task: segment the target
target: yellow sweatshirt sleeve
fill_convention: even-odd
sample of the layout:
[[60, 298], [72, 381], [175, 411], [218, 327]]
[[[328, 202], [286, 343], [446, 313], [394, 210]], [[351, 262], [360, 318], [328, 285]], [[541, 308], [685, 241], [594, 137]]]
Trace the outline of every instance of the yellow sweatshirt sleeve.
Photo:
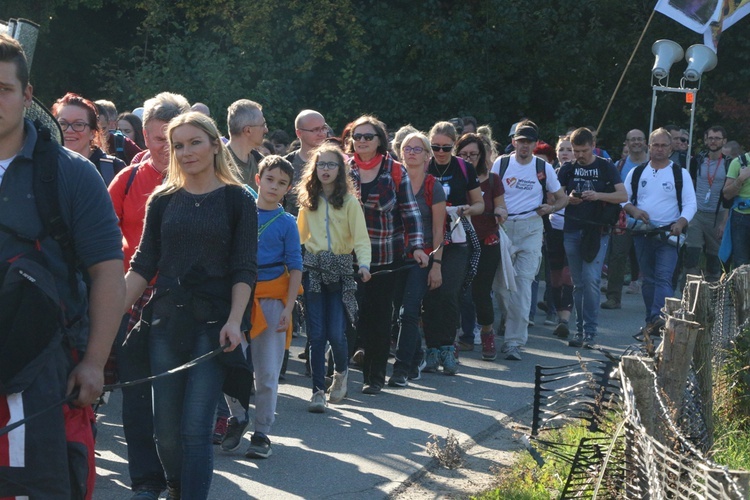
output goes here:
[[349, 222], [350, 230], [353, 240], [353, 245], [357, 258], [358, 265], [369, 269], [371, 262], [371, 254], [372, 250], [364, 213], [356, 197], [350, 196], [347, 201], [346, 205], [347, 213], [347, 219]]

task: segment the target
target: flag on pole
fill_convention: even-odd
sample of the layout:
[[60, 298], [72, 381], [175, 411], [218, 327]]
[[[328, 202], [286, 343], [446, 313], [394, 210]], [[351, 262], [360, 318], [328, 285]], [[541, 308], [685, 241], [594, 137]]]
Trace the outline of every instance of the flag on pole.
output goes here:
[[655, 10], [671, 18], [690, 29], [704, 35], [704, 43], [716, 52], [720, 34], [750, 12], [750, 0], [658, 0]]

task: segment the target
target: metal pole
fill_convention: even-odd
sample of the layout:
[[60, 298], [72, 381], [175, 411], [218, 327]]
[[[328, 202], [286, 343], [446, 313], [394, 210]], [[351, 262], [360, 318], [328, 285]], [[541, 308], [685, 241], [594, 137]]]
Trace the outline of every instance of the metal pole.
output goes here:
[[697, 89], [691, 92], [693, 97], [692, 100], [691, 110], [690, 127], [689, 134], [688, 149], [686, 157], [686, 164], [684, 168], [690, 171], [691, 156], [692, 150], [692, 145], [694, 125], [695, 114], [697, 97]]
[[647, 136], [647, 140], [653, 130], [655, 111], [657, 100], [657, 90], [656, 86], [652, 86], [652, 102], [650, 120], [649, 131], [649, 135]]

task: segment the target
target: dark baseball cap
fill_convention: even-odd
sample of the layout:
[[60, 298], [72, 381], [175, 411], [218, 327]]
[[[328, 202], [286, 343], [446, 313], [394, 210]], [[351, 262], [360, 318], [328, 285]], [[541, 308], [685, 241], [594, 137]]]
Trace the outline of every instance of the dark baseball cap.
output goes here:
[[538, 134], [536, 128], [529, 126], [526, 125], [522, 126], [518, 126], [513, 136], [514, 139], [525, 139], [533, 142], [538, 140]]

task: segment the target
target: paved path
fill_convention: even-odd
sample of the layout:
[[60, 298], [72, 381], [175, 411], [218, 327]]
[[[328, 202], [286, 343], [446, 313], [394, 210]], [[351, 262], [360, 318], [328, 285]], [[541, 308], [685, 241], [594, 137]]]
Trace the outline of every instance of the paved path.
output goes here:
[[[479, 350], [462, 354], [458, 376], [451, 377], [440, 374], [424, 374], [422, 379], [403, 389], [386, 388], [379, 396], [361, 395], [362, 374], [354, 369], [350, 376], [350, 394], [343, 404], [330, 406], [325, 414], [308, 414], [307, 405], [310, 395], [310, 379], [304, 376], [304, 364], [296, 356], [303, 348], [304, 338], [294, 339], [286, 382], [280, 386], [276, 422], [272, 431], [273, 454], [268, 460], [248, 460], [243, 457], [249, 441], [249, 432], [238, 452], [225, 453], [215, 446], [215, 472], [210, 495], [212, 499], [260, 498], [334, 498], [384, 499], [411, 476], [427, 465], [431, 459], [425, 450], [431, 434], [444, 438], [451, 429], [462, 442], [486, 433], [509, 415], [521, 411], [532, 402], [534, 365], [555, 366], [578, 360], [576, 350], [551, 334], [553, 327], [542, 326], [544, 316], [540, 312], [536, 317], [537, 326], [530, 328], [528, 342], [520, 362], [502, 360], [482, 362]], [[120, 396], [115, 392], [108, 404], [100, 408], [97, 448], [98, 479], [95, 499], [126, 499], [130, 497], [125, 445], [120, 420]], [[623, 310], [600, 311], [600, 344], [617, 353], [633, 342], [632, 336], [642, 324], [643, 306], [640, 296], [623, 295]], [[584, 357], [599, 357], [590, 351], [580, 351]]]

